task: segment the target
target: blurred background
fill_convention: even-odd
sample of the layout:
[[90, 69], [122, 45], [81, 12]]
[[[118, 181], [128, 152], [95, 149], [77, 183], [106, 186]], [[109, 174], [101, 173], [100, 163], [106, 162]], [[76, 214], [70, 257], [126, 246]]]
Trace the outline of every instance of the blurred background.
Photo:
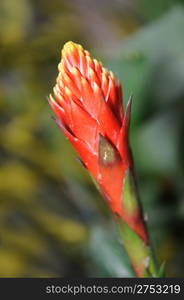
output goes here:
[[89, 176], [77, 160], [76, 155], [69, 143], [59, 131], [51, 118], [51, 112], [46, 99], [55, 83], [61, 48], [66, 41], [70, 40], [80, 43], [107, 66], [121, 79], [124, 91], [124, 104], [133, 92], [133, 108], [131, 132], [131, 139], [138, 178], [140, 192], [144, 208], [148, 217], [148, 223], [155, 251], [159, 262], [166, 261], [167, 276], [178, 277], [184, 276], [184, 162], [183, 158], [184, 112], [184, 1], [174, 0], [151, 1], [141, 0], [69, 0], [0, 0], [0, 6], [0, 231], [0, 277], [112, 277], [134, 276], [131, 268], [121, 245], [111, 216], [106, 205], [97, 192]]

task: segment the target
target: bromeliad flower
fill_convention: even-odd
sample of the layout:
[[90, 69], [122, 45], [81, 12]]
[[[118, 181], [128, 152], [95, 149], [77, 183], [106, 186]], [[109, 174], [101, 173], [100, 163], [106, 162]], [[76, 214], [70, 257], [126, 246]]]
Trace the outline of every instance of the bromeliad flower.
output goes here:
[[116, 79], [112, 72], [103, 67], [101, 63], [91, 57], [90, 53], [81, 46], [72, 42], [67, 42], [62, 51], [62, 59], [58, 66], [59, 72], [54, 89], [54, 97], [50, 95], [49, 102], [57, 118], [56, 122], [77, 151], [83, 163], [95, 179], [101, 191], [108, 203], [113, 213], [116, 215], [121, 228], [123, 241], [138, 276], [145, 276], [155, 272], [153, 261], [150, 252], [148, 236], [140, 205], [138, 199], [134, 179], [133, 163], [128, 138], [128, 133], [130, 124], [131, 98], [128, 102], [125, 113], [123, 110], [122, 99], [122, 91], [120, 81]]

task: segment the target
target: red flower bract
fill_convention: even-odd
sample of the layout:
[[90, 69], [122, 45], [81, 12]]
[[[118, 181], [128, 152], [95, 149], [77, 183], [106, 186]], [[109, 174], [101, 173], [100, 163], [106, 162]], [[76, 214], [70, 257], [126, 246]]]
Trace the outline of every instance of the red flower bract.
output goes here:
[[136, 209], [134, 213], [129, 214], [122, 198], [122, 193], [126, 172], [133, 170], [133, 166], [131, 156], [128, 140], [128, 133], [130, 122], [131, 100], [127, 104], [126, 112], [123, 114], [122, 97], [122, 91], [120, 81], [116, 80], [112, 72], [104, 68], [101, 63], [91, 57], [89, 52], [83, 49], [81, 45], [76, 44], [72, 42], [67, 42], [62, 51], [62, 59], [58, 66], [59, 72], [54, 89], [54, 98], [50, 95], [49, 102], [57, 118], [56, 122], [61, 129], [73, 145], [78, 153], [83, 163], [96, 180], [104, 196], [107, 200], [113, 212], [120, 217], [145, 240], [147, 240], [147, 236], [142, 218], [140, 208]]

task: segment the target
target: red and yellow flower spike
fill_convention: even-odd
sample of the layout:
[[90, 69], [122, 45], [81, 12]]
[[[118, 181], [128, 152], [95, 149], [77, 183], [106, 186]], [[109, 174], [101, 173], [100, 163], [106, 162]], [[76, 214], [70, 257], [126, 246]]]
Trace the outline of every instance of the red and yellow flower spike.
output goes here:
[[[56, 122], [77, 151], [83, 163], [96, 180], [102, 193], [107, 201], [112, 211], [117, 217], [121, 224], [121, 231], [125, 231], [124, 240], [125, 247], [129, 253], [134, 268], [138, 276], [144, 276], [150, 266], [149, 259], [149, 242], [146, 228], [142, 213], [141, 207], [137, 198], [134, 184], [133, 165], [128, 138], [128, 133], [130, 124], [131, 102], [130, 98], [125, 113], [123, 112], [122, 91], [120, 81], [116, 79], [113, 73], [104, 68], [102, 64], [95, 59], [93, 59], [88, 51], [84, 50], [82, 46], [72, 42], [67, 42], [62, 51], [62, 59], [58, 66], [59, 73], [53, 91], [54, 97], [50, 95], [49, 102], [57, 118]], [[135, 234], [138, 240], [140, 251], [139, 260], [136, 256], [130, 245], [130, 241], [128, 241], [128, 247], [126, 239], [130, 240], [131, 233]]]

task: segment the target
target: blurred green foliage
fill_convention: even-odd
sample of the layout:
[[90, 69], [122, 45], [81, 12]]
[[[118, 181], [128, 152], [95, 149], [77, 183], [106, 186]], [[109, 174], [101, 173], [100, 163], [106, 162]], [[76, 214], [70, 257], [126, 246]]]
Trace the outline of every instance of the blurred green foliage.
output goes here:
[[[0, 269], [0, 277], [95, 276], [133, 276], [127, 257], [118, 241], [118, 237], [108, 209], [93, 185], [89, 176], [76, 159], [76, 154], [51, 119], [51, 114], [46, 98], [52, 90], [57, 73], [57, 65], [60, 59], [60, 51], [66, 40], [72, 40], [82, 44], [103, 61], [120, 77], [123, 86], [125, 104], [129, 95], [133, 93], [133, 107], [131, 137], [141, 196], [148, 219], [150, 231], [159, 261], [166, 260], [167, 272], [169, 276], [182, 276], [184, 264], [184, 231], [183, 144], [184, 123], [183, 118], [184, 106], [183, 102], [184, 92], [184, 41], [183, 37], [184, 19], [184, 8], [176, 4], [184, 1], [132, 1], [130, 6], [126, 1], [94, 1], [89, 15], [87, 1], [79, 0], [72, 1], [56, 0], [20, 0], [16, 1], [1, 0], [0, 5], [0, 126]], [[100, 21], [97, 36], [95, 20]], [[104, 31], [108, 24], [108, 32]]]

